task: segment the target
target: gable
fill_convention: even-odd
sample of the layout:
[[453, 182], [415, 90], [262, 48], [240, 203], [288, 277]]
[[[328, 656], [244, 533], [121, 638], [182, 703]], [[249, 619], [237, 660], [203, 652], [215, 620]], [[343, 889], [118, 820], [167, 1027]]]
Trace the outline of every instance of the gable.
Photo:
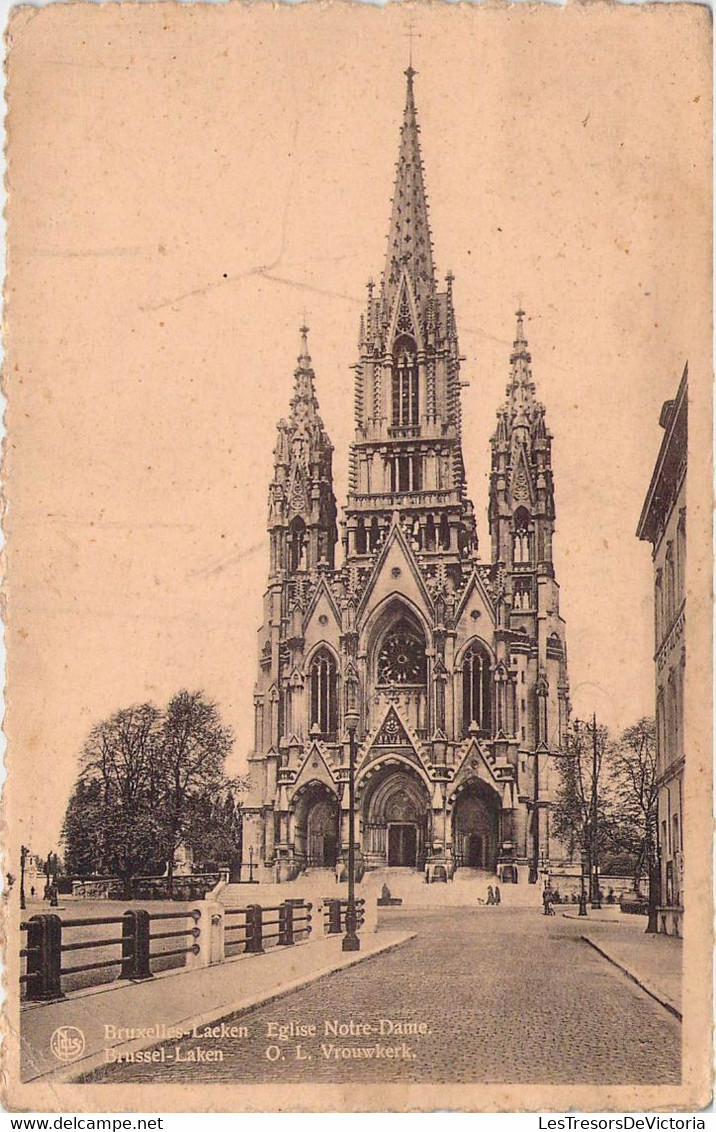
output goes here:
[[301, 787], [312, 781], [319, 782], [331, 789], [335, 789], [335, 780], [328, 756], [318, 741], [314, 740], [310, 744], [291, 788], [293, 795]]
[[463, 755], [450, 784], [451, 794], [459, 784], [467, 779], [476, 777], [487, 783], [502, 796], [502, 781], [497, 778], [477, 739], [472, 738], [467, 741]]
[[457, 607], [455, 620], [457, 633], [456, 653], [474, 636], [479, 637], [491, 646], [496, 620], [496, 616], [493, 604], [477, 572], [473, 571]]
[[324, 579], [321, 579], [312, 596], [303, 623], [303, 628], [306, 653], [318, 642], [324, 640], [338, 647], [341, 625], [340, 615], [332, 595], [326, 584]]
[[391, 528], [371, 575], [364, 589], [358, 612], [359, 617], [364, 620], [370, 608], [379, 605], [389, 596], [405, 597], [418, 608], [428, 622], [432, 621], [432, 603], [414, 554], [407, 541], [397, 521]]
[[534, 497], [531, 471], [529, 467], [524, 446], [520, 445], [516, 455], [511, 474], [509, 490], [512, 499], [515, 504], [534, 504]]

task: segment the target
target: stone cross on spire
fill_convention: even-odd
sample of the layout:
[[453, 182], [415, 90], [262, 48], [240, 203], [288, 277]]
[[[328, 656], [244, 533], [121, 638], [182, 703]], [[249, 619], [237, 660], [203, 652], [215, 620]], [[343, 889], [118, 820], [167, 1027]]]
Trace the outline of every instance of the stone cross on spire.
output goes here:
[[430, 231], [413, 86], [415, 71], [411, 64], [405, 72], [407, 79], [406, 101], [403, 120], [383, 283], [383, 295], [389, 309], [394, 301], [404, 267], [413, 283], [416, 299], [420, 303], [435, 287]]
[[507, 387], [508, 404], [516, 423], [524, 424], [528, 422], [522, 419], [535, 406], [535, 386], [532, 379], [531, 364], [531, 356], [525, 336], [524, 327], [525, 312], [521, 308], [516, 311], [517, 326], [510, 359], [511, 371], [510, 382]]

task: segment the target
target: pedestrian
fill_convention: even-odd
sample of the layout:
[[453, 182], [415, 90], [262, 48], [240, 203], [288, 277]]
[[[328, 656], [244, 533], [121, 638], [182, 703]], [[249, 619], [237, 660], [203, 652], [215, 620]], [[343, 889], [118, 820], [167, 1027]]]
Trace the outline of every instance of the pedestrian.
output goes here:
[[492, 886], [490, 885], [487, 889], [487, 905], [495, 905], [495, 900]]
[[336, 883], [340, 883], [343, 869], [343, 864], [340, 858], [336, 861], [335, 872], [335, 877]]
[[553, 895], [550, 888], [546, 886], [543, 892], [543, 900], [544, 916], [551, 916], [555, 915], [552, 903], [553, 899]]
[[35, 895], [35, 890], [36, 892], [34, 885], [32, 885], [30, 890], [31, 898], [34, 899]]
[[501, 901], [500, 889], [498, 885], [496, 885], [494, 891], [494, 901], [495, 905], [499, 905]]

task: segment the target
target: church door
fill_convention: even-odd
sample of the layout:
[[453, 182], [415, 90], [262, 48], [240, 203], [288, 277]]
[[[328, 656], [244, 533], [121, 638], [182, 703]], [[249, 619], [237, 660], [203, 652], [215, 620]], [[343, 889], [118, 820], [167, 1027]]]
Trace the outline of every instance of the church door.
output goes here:
[[388, 865], [392, 867], [415, 867], [417, 856], [417, 830], [415, 825], [400, 823], [391, 823], [388, 830]]
[[483, 868], [483, 839], [481, 835], [477, 834], [473, 834], [469, 836], [468, 857], [467, 866], [474, 868]]

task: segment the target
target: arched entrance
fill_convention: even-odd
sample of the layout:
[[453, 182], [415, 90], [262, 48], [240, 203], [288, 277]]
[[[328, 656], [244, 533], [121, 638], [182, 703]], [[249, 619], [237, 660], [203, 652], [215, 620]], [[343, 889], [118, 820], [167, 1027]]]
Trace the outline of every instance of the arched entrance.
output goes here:
[[453, 812], [453, 855], [456, 867], [469, 867], [495, 872], [500, 849], [500, 820], [501, 804], [499, 796], [488, 784], [478, 779], [472, 779], [457, 794]]
[[337, 797], [325, 786], [318, 782], [309, 784], [300, 791], [295, 801], [294, 852], [297, 863], [302, 867], [323, 868], [334, 868], [340, 850], [339, 835], [339, 811]]
[[366, 786], [362, 801], [363, 825], [363, 853], [369, 868], [382, 866], [420, 868], [424, 866], [426, 848], [428, 843], [430, 803], [427, 789], [418, 774], [398, 763], [379, 769]]

